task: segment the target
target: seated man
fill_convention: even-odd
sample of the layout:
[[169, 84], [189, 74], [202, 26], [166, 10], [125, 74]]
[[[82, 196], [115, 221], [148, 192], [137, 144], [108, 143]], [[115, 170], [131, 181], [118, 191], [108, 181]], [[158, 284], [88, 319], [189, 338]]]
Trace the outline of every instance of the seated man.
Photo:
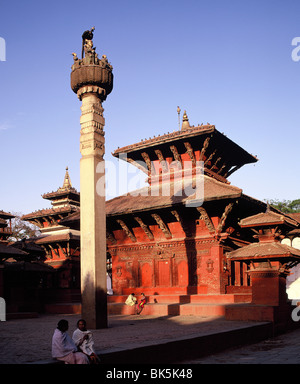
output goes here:
[[67, 332], [68, 328], [68, 320], [59, 320], [57, 327], [54, 332], [52, 339], [52, 357], [58, 360], [63, 361], [67, 364], [89, 364], [89, 360], [87, 356], [83, 353], [79, 352], [75, 344]]
[[72, 338], [74, 342], [78, 349], [88, 356], [91, 363], [97, 364], [101, 361], [100, 360], [94, 350], [94, 343], [92, 335], [92, 333], [86, 329], [86, 322], [84, 319], [80, 319], [77, 323], [77, 328], [73, 333], [73, 334]]

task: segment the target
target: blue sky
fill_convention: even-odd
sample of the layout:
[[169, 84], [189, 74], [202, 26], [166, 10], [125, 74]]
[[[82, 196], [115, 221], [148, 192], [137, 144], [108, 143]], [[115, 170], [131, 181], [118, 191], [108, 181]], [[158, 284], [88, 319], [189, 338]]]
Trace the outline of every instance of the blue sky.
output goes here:
[[94, 42], [99, 56], [106, 54], [114, 69], [114, 89], [103, 105], [106, 124], [106, 161], [114, 161], [111, 153], [114, 149], [178, 129], [177, 106], [186, 111], [192, 125], [209, 122], [249, 152], [258, 156], [259, 160], [255, 165], [247, 165], [230, 177], [231, 183], [243, 189], [244, 193], [259, 199], [300, 199], [300, 132], [299, 110], [300, 104], [300, 62], [292, 61], [292, 39], [300, 35], [300, 2], [296, 0], [256, 0], [250, 1], [238, 0], [159, 0], [59, 1], [11, 1], [1, 3], [0, 18], [0, 35], [6, 42], [6, 61], [0, 61], [0, 157], [1, 169], [0, 210], [27, 213], [50, 206], [50, 202], [42, 199], [41, 194], [55, 190], [62, 185], [66, 165], [68, 167], [73, 186], [79, 190], [79, 168], [80, 102], [70, 88], [71, 52], [81, 55], [81, 33], [95, 25]]

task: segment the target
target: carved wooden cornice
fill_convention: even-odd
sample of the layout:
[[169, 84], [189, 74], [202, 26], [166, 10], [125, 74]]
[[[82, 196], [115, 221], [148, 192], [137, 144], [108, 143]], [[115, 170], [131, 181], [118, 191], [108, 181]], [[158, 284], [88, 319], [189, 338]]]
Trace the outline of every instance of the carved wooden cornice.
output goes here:
[[[175, 253], [176, 258], [183, 255], [186, 256], [187, 247], [191, 247], [191, 251], [196, 249], [194, 247], [202, 246], [206, 246], [203, 249], [197, 249], [197, 255], [209, 254], [210, 252], [209, 248], [206, 247], [207, 245], [213, 245], [220, 244], [219, 240], [213, 237], [208, 238], [185, 240], [171, 240], [166, 243], [159, 243], [161, 248], [168, 249], [172, 250], [172, 253]], [[157, 244], [151, 243], [145, 243], [141, 244], [139, 243], [132, 245], [119, 245], [109, 246], [109, 252], [113, 255], [131, 252], [131, 253], [136, 252], [139, 258], [141, 257], [141, 253], [138, 251], [142, 251], [146, 258], [149, 252], [152, 254], [157, 254]], [[127, 257], [132, 260], [133, 255]]]

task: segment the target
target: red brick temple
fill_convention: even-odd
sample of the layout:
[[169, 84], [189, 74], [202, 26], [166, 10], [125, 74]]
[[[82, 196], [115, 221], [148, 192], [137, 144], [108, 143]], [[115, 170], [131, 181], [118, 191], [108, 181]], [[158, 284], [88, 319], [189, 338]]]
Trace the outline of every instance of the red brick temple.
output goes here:
[[[107, 235], [108, 251], [112, 258], [112, 287], [115, 296], [110, 298], [110, 313], [127, 310], [119, 304], [131, 292], [138, 294], [142, 292], [148, 295], [148, 304], [156, 304], [146, 306], [145, 311], [150, 313], [171, 314], [196, 314], [200, 315], [225, 314], [225, 303], [252, 302], [252, 280], [249, 271], [251, 264], [249, 259], [228, 258], [227, 253], [246, 247], [254, 241], [251, 229], [240, 225], [241, 221], [247, 217], [266, 212], [267, 204], [243, 194], [242, 190], [230, 184], [228, 177], [244, 165], [256, 162], [257, 158], [251, 155], [211, 125], [190, 126], [185, 112], [181, 130], [163, 135], [118, 149], [112, 154], [129, 162], [146, 173], [149, 185], [142, 189], [107, 201], [106, 207], [107, 217]], [[195, 193], [187, 195], [183, 189], [184, 182], [190, 185]], [[199, 203], [196, 188], [202, 188], [203, 204]], [[293, 220], [293, 228], [299, 227], [299, 222]], [[197, 182], [197, 177], [202, 177], [203, 184]], [[202, 166], [204, 175], [196, 171]]]
[[[278, 308], [286, 307], [285, 279], [290, 269], [299, 263], [299, 250], [279, 243], [287, 234], [300, 229], [299, 221], [272, 208], [265, 203], [244, 194], [241, 189], [230, 184], [228, 177], [244, 165], [256, 162], [257, 158], [251, 155], [211, 125], [190, 126], [185, 112], [181, 130], [136, 143], [116, 150], [113, 155], [136, 166], [146, 174], [148, 183], [146, 187], [115, 198], [106, 202], [108, 259], [112, 264], [112, 283], [113, 295], [108, 298], [108, 310], [110, 314], [131, 313], [133, 308], [124, 305], [127, 294], [134, 292], [138, 297], [143, 291], [148, 299], [143, 313], [155, 315], [181, 315], [224, 316], [229, 319], [243, 320], [278, 321]], [[79, 213], [75, 212], [63, 220], [64, 225], [79, 230]], [[272, 269], [258, 281], [252, 266], [265, 266], [265, 262]], [[261, 258], [257, 258], [256, 249], [262, 245]], [[265, 278], [269, 273], [277, 275], [275, 280]], [[260, 291], [263, 298], [257, 299]], [[203, 181], [197, 183], [197, 177]], [[247, 252], [247, 257], [240, 256]], [[273, 255], [274, 248], [278, 252]]]

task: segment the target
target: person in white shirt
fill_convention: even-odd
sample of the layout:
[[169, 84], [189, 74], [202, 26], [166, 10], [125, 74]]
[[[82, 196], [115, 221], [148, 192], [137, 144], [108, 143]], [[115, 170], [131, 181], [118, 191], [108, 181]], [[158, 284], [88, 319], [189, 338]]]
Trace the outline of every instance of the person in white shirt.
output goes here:
[[57, 325], [57, 327], [54, 332], [52, 339], [52, 357], [58, 360], [63, 361], [67, 364], [89, 364], [89, 360], [87, 356], [83, 353], [78, 351], [78, 349], [71, 337], [67, 334], [68, 326], [68, 320], [60, 320]]
[[134, 293], [131, 293], [127, 298], [125, 302], [126, 305], [133, 306], [136, 304], [137, 304], [137, 298], [136, 298]]
[[91, 332], [87, 330], [86, 326], [86, 322], [84, 319], [80, 319], [77, 323], [77, 328], [73, 333], [73, 334], [72, 338], [74, 342], [78, 349], [88, 356], [91, 363], [99, 363], [100, 361], [99, 357], [97, 355], [94, 350], [94, 341]]

